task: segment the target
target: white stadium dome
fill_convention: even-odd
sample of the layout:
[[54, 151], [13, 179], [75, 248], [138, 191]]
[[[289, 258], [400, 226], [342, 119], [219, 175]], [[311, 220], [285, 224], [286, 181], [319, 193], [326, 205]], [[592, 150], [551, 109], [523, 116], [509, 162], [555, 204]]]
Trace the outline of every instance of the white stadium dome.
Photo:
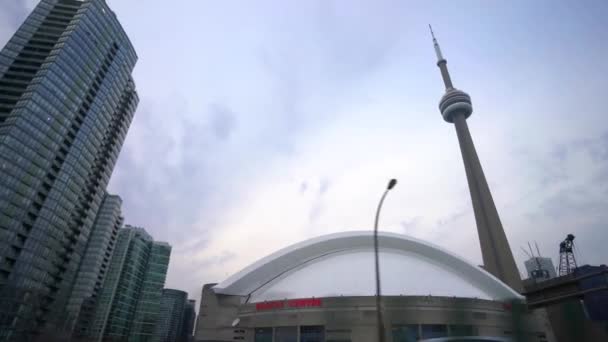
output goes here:
[[[280, 250], [254, 263], [215, 286], [213, 290], [218, 294], [245, 296], [249, 303], [278, 300], [289, 298], [316, 298], [346, 296], [373, 296], [375, 292], [373, 234], [368, 231], [355, 231], [327, 235], [307, 240]], [[414, 238], [394, 233], [380, 232], [379, 237], [382, 296], [436, 296], [473, 298], [504, 301], [523, 300], [522, 296], [481, 268], [441, 248]]]

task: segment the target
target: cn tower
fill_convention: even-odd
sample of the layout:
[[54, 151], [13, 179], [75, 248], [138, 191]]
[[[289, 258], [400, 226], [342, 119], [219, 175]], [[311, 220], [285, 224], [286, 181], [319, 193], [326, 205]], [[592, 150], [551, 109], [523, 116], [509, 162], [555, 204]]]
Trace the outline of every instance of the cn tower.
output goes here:
[[442, 54], [431, 27], [431, 33], [437, 58], [437, 65], [441, 72], [446, 91], [439, 103], [439, 108], [444, 120], [455, 125], [469, 187], [482, 253], [484, 268], [499, 279], [517, 291], [522, 292], [522, 285], [519, 273], [483, 171], [470, 134], [466, 119], [472, 114], [473, 110], [470, 95], [454, 87], [447, 68], [447, 62]]

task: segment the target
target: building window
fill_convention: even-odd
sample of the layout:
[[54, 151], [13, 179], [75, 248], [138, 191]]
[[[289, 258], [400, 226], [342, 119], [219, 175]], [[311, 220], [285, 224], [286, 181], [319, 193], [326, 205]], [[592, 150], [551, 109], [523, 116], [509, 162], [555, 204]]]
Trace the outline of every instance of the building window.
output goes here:
[[448, 336], [447, 327], [446, 325], [434, 324], [423, 324], [421, 325], [422, 337], [423, 339], [434, 338], [444, 337]]
[[256, 328], [255, 330], [254, 337], [254, 341], [257, 342], [273, 342], [273, 328], [269, 327], [270, 328]]
[[419, 340], [420, 338], [418, 327], [418, 325], [410, 324], [411, 325], [393, 326], [392, 329], [392, 334], [393, 342], [414, 342]]
[[473, 312], [472, 315], [473, 318], [476, 319], [483, 320], [487, 319], [487, 313], [483, 312]]
[[475, 336], [476, 334], [474, 333], [473, 326], [469, 325], [450, 325], [449, 328], [449, 335], [452, 336]]
[[274, 342], [297, 342], [298, 332], [297, 326], [288, 326], [286, 327], [276, 327], [274, 330]]
[[324, 326], [300, 326], [300, 342], [324, 342], [325, 340], [324, 336], [325, 332]]

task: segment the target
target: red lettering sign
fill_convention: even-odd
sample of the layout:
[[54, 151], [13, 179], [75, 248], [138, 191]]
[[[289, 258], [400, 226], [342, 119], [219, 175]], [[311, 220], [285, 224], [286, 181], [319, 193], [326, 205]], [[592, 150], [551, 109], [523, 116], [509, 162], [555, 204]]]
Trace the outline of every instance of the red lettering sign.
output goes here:
[[281, 309], [285, 306], [283, 301], [272, 301], [274, 302], [270, 302], [256, 303], [256, 311], [270, 310], [277, 309]]
[[[321, 299], [315, 298], [310, 298], [308, 299], [295, 299], [286, 301], [287, 307], [292, 308], [320, 307], [323, 305]], [[270, 302], [266, 302], [256, 303], [256, 311], [272, 310], [285, 308], [285, 301], [272, 301]]]
[[293, 308], [310, 307], [320, 307], [321, 305], [321, 299], [311, 298], [313, 299], [296, 299], [288, 301], [288, 306]]

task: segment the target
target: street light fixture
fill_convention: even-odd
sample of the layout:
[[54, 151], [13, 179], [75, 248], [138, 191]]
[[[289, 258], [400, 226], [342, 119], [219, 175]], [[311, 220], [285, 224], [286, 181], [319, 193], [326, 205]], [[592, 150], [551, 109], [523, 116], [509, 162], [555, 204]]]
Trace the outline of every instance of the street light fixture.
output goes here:
[[382, 312], [381, 307], [381, 287], [380, 280], [379, 259], [378, 236], [378, 229], [379, 217], [382, 206], [385, 198], [388, 193], [397, 183], [397, 179], [391, 179], [388, 184], [386, 189], [383, 194], [378, 205], [376, 213], [374, 228], [374, 246], [375, 264], [376, 300], [376, 304], [378, 339], [379, 342], [385, 342], [385, 336]]

